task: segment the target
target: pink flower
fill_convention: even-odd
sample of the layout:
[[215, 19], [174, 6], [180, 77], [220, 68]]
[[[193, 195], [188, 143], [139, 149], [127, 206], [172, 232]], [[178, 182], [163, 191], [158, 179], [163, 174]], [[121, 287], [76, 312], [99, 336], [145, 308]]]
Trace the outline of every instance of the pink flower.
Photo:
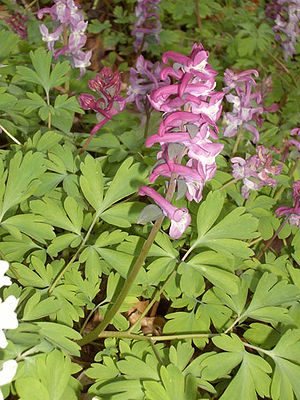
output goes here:
[[140, 196], [147, 196], [153, 199], [157, 205], [161, 208], [164, 215], [168, 217], [171, 221], [171, 225], [170, 227], [169, 234], [172, 238], [176, 239], [180, 238], [187, 228], [191, 222], [191, 218], [186, 208], [178, 208], [172, 205], [165, 199], [153, 189], [146, 186], [140, 187], [138, 192]]
[[293, 207], [291, 208], [285, 206], [281, 207], [280, 207], [275, 211], [276, 217], [279, 217], [286, 214], [288, 217], [289, 224], [292, 226], [296, 226], [300, 227], [300, 210], [299, 206], [300, 200], [300, 180], [298, 180], [293, 183], [293, 190], [292, 195], [294, 199], [293, 200]]

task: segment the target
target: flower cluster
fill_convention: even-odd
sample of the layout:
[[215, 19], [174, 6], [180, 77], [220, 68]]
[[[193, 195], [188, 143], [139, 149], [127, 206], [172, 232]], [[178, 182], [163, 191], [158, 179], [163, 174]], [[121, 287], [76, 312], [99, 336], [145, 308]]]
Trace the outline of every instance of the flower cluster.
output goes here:
[[[61, 24], [50, 34], [45, 24], [40, 24], [40, 31], [42, 35], [42, 40], [46, 42], [49, 50], [53, 53], [55, 60], [61, 55], [66, 55], [71, 57], [71, 63], [76, 68], [80, 68], [80, 78], [85, 73], [86, 69], [90, 64], [90, 59], [93, 51], [83, 52], [82, 47], [86, 44], [87, 37], [85, 34], [88, 22], [84, 22], [83, 14], [78, 10], [79, 5], [72, 0], [54, 0], [54, 5], [50, 8], [43, 8], [37, 13], [37, 17], [41, 19], [45, 13], [49, 13], [53, 20], [58, 22]], [[54, 48], [55, 43], [60, 40], [63, 42], [63, 47], [59, 49]], [[67, 28], [69, 28], [70, 32], [68, 39], [67, 37]]]
[[125, 102], [135, 102], [137, 107], [140, 112], [144, 112], [151, 107], [148, 99], [146, 95], [150, 93], [151, 91], [170, 84], [170, 79], [163, 80], [159, 77], [162, 70], [162, 64], [158, 62], [154, 64], [151, 62], [144, 59], [145, 58], [141, 55], [137, 58], [136, 65], [136, 69], [131, 68], [130, 73], [130, 86], [127, 93], [129, 95]]
[[264, 186], [268, 186], [275, 187], [277, 184], [277, 180], [271, 177], [270, 175], [279, 175], [283, 167], [282, 163], [278, 165], [273, 165], [273, 157], [267, 150], [264, 146], [260, 145], [261, 146], [257, 146], [257, 154], [250, 157], [246, 160], [240, 157], [235, 157], [231, 159], [233, 171], [232, 175], [236, 179], [243, 179], [242, 195], [247, 199], [249, 199], [249, 194], [250, 190], [256, 190]]
[[[229, 137], [235, 136], [237, 134], [238, 130], [243, 128], [251, 132], [254, 136], [253, 142], [256, 143], [259, 138], [259, 133], [256, 126], [257, 124], [260, 128], [263, 122], [259, 116], [266, 111], [276, 111], [278, 107], [275, 103], [268, 107], [264, 107], [263, 103], [267, 92], [271, 90], [268, 86], [267, 90], [265, 86], [260, 90], [252, 93], [252, 88], [256, 86], [256, 82], [252, 76], [252, 74], [257, 78], [259, 73], [255, 70], [248, 70], [238, 73], [234, 73], [231, 69], [226, 69], [224, 76], [224, 81], [227, 86], [223, 90], [226, 95], [226, 100], [234, 105], [232, 112], [225, 113], [224, 121], [226, 125], [223, 132], [224, 136]], [[231, 90], [235, 90], [235, 94], [229, 93]], [[266, 83], [269, 87], [270, 82]]]
[[279, 217], [283, 215], [287, 215], [289, 223], [292, 226], [298, 226], [300, 229], [300, 209], [299, 205], [300, 201], [300, 180], [297, 180], [297, 181], [293, 183], [293, 190], [292, 194], [293, 198], [293, 207], [291, 208], [283, 206], [284, 207], [279, 207], [275, 212], [276, 216]]
[[159, 34], [161, 30], [161, 24], [159, 20], [159, 13], [160, 9], [158, 6], [160, 0], [138, 0], [138, 4], [135, 8], [136, 22], [135, 20], [134, 28], [131, 34], [136, 37], [134, 45], [135, 52], [142, 51], [147, 48], [147, 42], [151, 41], [154, 37], [158, 43], [160, 43]]
[[[221, 113], [221, 104], [224, 93], [214, 91], [216, 73], [207, 62], [209, 54], [201, 45], [194, 44], [190, 57], [172, 52], [165, 52], [162, 57], [164, 64], [170, 59], [175, 61], [172, 67], [165, 67], [160, 74], [161, 79], [175, 78], [177, 82], [154, 90], [148, 97], [150, 102], [154, 108], [165, 113], [157, 133], [146, 140], [146, 146], [150, 147], [155, 143], [160, 143], [162, 150], [157, 154], [158, 161], [149, 178], [150, 182], [154, 182], [159, 176], [175, 179], [177, 184], [177, 198], [184, 196], [189, 200], [201, 201], [204, 184], [214, 176], [216, 169], [215, 157], [223, 150], [223, 144], [215, 143], [210, 139], [217, 139], [217, 128], [216, 123]], [[163, 209], [164, 213], [170, 217], [175, 215], [178, 220], [171, 218], [171, 227], [170, 236], [178, 238], [184, 232], [190, 221], [186, 209], [178, 209], [176, 214], [171, 207], [169, 212], [164, 204]], [[148, 194], [161, 206], [161, 199], [154, 197], [152, 190], [151, 195], [143, 189], [144, 194]], [[188, 160], [184, 160], [187, 155]]]
[[99, 74], [88, 82], [89, 87], [92, 91], [96, 92], [99, 97], [97, 100], [93, 95], [87, 94], [81, 94], [78, 99], [81, 106], [85, 111], [90, 109], [96, 111], [98, 123], [91, 131], [91, 135], [94, 135], [107, 121], [111, 119], [113, 115], [117, 114], [125, 108], [126, 101], [119, 93], [121, 86], [121, 79], [120, 74], [117, 70], [113, 73], [110, 67], [103, 67]]
[[24, 26], [24, 22], [25, 22], [29, 19], [28, 16], [23, 16], [18, 12], [17, 12], [9, 18], [7, 22], [11, 27], [13, 31], [17, 34], [23, 39], [27, 39], [27, 28], [25, 24]]
[[[277, 12], [275, 19], [275, 25], [273, 29], [276, 33], [275, 38], [277, 41], [281, 40], [281, 44], [284, 51], [284, 57], [286, 61], [290, 55], [296, 54], [295, 45], [300, 32], [299, 28], [300, 10], [300, 4], [299, 0], [277, 0], [274, 5]], [[279, 34], [282, 33], [283, 35]]]
[[[11, 295], [9, 295], [4, 302], [0, 297], [0, 348], [4, 349], [8, 343], [6, 339], [5, 334], [3, 330], [10, 329], [14, 329], [18, 327], [18, 322], [17, 317], [15, 311], [18, 303], [18, 299]], [[5, 385], [11, 382], [16, 373], [17, 369], [17, 362], [14, 360], [8, 360], [3, 363], [2, 368], [0, 371], [0, 387]], [[8, 270], [9, 266], [8, 262], [0, 260], [0, 288], [4, 286], [8, 286], [12, 283], [9, 277], [5, 276], [6, 271]], [[3, 400], [3, 396], [0, 388], [0, 399]]]

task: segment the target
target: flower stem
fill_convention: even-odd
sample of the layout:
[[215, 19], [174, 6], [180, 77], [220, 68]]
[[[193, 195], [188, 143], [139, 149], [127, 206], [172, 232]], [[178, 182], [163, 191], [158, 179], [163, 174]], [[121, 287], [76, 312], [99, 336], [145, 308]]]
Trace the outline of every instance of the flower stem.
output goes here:
[[242, 136], [242, 130], [240, 127], [237, 138], [236, 139], [235, 144], [233, 149], [232, 154], [231, 156], [233, 157], [237, 151], [239, 143], [240, 143]]
[[26, 11], [30, 8], [36, 3], [37, 3], [38, 0], [33, 0], [31, 3], [26, 6], [24, 10]]
[[199, 8], [199, 0], [195, 0], [195, 5], [197, 20], [198, 27], [200, 35], [202, 34], [202, 29], [201, 18]]
[[296, 87], [297, 87], [297, 83], [294, 77], [287, 67], [275, 56], [265, 48], [265, 50], [269, 56], [270, 56], [278, 63], [291, 79]]
[[149, 125], [151, 116], [151, 112], [147, 106], [146, 101], [145, 102], [145, 107], [146, 119], [144, 131], [144, 138], [147, 139], [148, 135]]
[[287, 216], [276, 231], [273, 235], [267, 242], [263, 248], [257, 256], [256, 258], [259, 260], [264, 253], [271, 245], [278, 235], [285, 225], [288, 220], [288, 216]]
[[86, 149], [91, 141], [94, 135], [90, 134], [89, 138], [88, 138], [81, 149], [79, 153], [79, 155], [83, 153]]
[[217, 190], [220, 191], [224, 189], [234, 183], [238, 181], [239, 179], [240, 181], [240, 178], [236, 178], [226, 183], [221, 187]]
[[[107, 312], [104, 317], [101, 323], [92, 331], [80, 340], [78, 342], [79, 345], [82, 346], [87, 344], [97, 339], [110, 323], [121, 307], [133, 284], [148, 254], [150, 249], [161, 226], [163, 221], [164, 217], [160, 217], [155, 223], [142, 249], [140, 254], [137, 259], [124, 284], [115, 302]], [[175, 188], [177, 175], [173, 174], [171, 178], [170, 184], [166, 196], [166, 200], [170, 201], [173, 195]]]

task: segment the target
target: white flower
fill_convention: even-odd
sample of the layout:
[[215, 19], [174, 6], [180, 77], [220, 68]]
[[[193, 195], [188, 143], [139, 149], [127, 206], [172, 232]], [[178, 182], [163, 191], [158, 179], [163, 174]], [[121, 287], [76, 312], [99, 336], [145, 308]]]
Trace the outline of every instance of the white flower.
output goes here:
[[[15, 375], [17, 370], [17, 362], [14, 360], [7, 360], [9, 361], [5, 361], [3, 364], [2, 370], [0, 372], [0, 387], [5, 385], [11, 382]], [[3, 396], [0, 388], [0, 400], [3, 400]]]
[[10, 286], [11, 284], [11, 279], [8, 277], [4, 276], [9, 267], [9, 263], [7, 261], [1, 260], [0, 261], [0, 288], [3, 286]]
[[6, 347], [8, 343], [4, 334], [3, 329], [16, 329], [18, 326], [18, 320], [15, 312], [14, 312], [16, 308], [18, 303], [18, 299], [14, 296], [10, 295], [3, 303], [2, 299], [0, 299], [0, 348], [4, 348]]

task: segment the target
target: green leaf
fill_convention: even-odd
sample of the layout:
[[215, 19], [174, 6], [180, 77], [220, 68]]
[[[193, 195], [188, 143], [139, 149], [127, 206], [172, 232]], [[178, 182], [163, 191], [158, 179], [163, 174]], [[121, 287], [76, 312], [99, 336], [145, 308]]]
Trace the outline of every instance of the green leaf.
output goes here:
[[16, 383], [16, 388], [17, 392], [20, 397], [21, 400], [39, 400], [43, 397], [43, 400], [51, 400], [48, 392], [44, 385], [36, 378], [34, 377], [25, 377], [27, 378], [22, 378], [17, 380]]
[[45, 168], [43, 164], [43, 155], [40, 153], [35, 153], [29, 152], [24, 155], [24, 157], [20, 151], [14, 155], [9, 164], [9, 169], [5, 192], [4, 191], [2, 202], [0, 197], [0, 222], [2, 221], [3, 217], [8, 210], [26, 199], [34, 193], [38, 186], [38, 178], [45, 172]]
[[206, 200], [200, 205], [197, 216], [198, 237], [193, 244], [192, 249], [199, 246], [209, 247], [214, 250], [230, 255], [235, 255], [242, 258], [247, 258], [253, 254], [252, 250], [248, 248], [248, 244], [239, 239], [249, 239], [257, 236], [258, 235], [256, 231], [258, 221], [251, 214], [245, 214], [245, 207], [238, 207], [225, 216], [217, 225], [213, 226], [213, 225], [221, 213], [223, 206], [223, 198], [220, 192], [210, 192]]
[[[67, 197], [64, 203], [65, 210], [63, 209], [62, 204], [50, 198], [44, 198], [44, 200], [34, 200], [29, 204], [33, 212], [43, 217], [45, 222], [46, 221], [52, 225], [75, 233], [80, 235], [82, 222], [82, 211], [80, 206], [73, 198]], [[65, 209], [67, 213], [66, 215]]]
[[230, 262], [227, 258], [222, 255], [212, 251], [207, 251], [199, 254], [195, 256], [189, 261], [184, 266], [192, 268], [195, 270], [215, 285], [225, 291], [233, 294], [237, 292], [238, 288], [238, 284], [239, 278], [232, 273], [228, 271]]
[[47, 278], [45, 280], [45, 277], [41, 277], [36, 273], [26, 266], [22, 264], [18, 263], [13, 263], [12, 266], [12, 271], [20, 283], [24, 286], [34, 287], [39, 288], [45, 288], [49, 286], [49, 282]]
[[78, 340], [81, 339], [81, 335], [70, 327], [55, 323], [49, 322], [37, 322], [36, 324], [40, 329], [39, 334], [48, 341], [52, 344], [72, 355], [76, 356], [80, 356], [80, 346], [70, 339]]
[[46, 240], [52, 240], [55, 236], [52, 226], [44, 222], [42, 218], [38, 216], [31, 214], [23, 214], [19, 215], [15, 215], [3, 221], [1, 225], [5, 229], [9, 231], [13, 228], [15, 228], [19, 231], [26, 234], [41, 243], [46, 244]]
[[122, 164], [118, 170], [109, 186], [102, 204], [101, 207], [101, 211], [105, 210], [114, 203], [137, 191], [138, 187], [144, 183], [145, 175], [145, 169], [143, 165], [139, 163], [133, 164], [133, 158], [129, 157]]
[[118, 362], [117, 367], [119, 368], [120, 372], [126, 375], [126, 379], [142, 379], [159, 380], [159, 375], [157, 371], [157, 362], [155, 362], [153, 366], [153, 360], [149, 363], [149, 357], [153, 358], [152, 354], [147, 356], [145, 362], [130, 355], [125, 357], [125, 359]]
[[239, 400], [243, 397], [243, 400], [257, 400], [257, 394], [261, 397], [268, 397], [271, 378], [268, 375], [272, 370], [269, 364], [264, 359], [259, 356], [244, 352], [242, 365], [235, 376], [230, 382], [226, 390], [220, 398], [220, 400]]
[[281, 399], [288, 400], [292, 400], [295, 398], [300, 398], [300, 368], [299, 364], [300, 360], [300, 329], [295, 330], [288, 330], [281, 338], [273, 350], [268, 353], [272, 358], [275, 363], [275, 368], [272, 380], [271, 391], [272, 399], [277, 400]]
[[100, 383], [105, 382], [111, 380], [115, 378], [119, 375], [119, 371], [114, 362], [110, 357], [104, 356], [103, 358], [103, 362], [102, 364], [96, 363], [91, 364], [91, 368], [88, 368], [85, 372], [86, 375], [90, 378], [95, 379], [97, 383]]
[[9, 55], [10, 53], [14, 51], [17, 46], [19, 41], [19, 37], [15, 34], [8, 30], [1, 30], [0, 33], [0, 40], [1, 44], [0, 53], [0, 63], [6, 59]]
[[0, 110], [7, 111], [8, 109], [8, 108], [12, 107], [16, 104], [17, 100], [18, 99], [10, 94], [4, 93], [5, 94], [0, 94]]
[[288, 309], [284, 307], [300, 299], [300, 292], [296, 285], [288, 284], [286, 280], [278, 281], [276, 275], [265, 272], [258, 283], [251, 302], [243, 315], [251, 318], [266, 322], [284, 322], [288, 323], [291, 322], [288, 313]]
[[38, 292], [30, 297], [25, 306], [23, 315], [22, 320], [27, 321], [39, 319], [48, 316], [57, 311], [59, 307], [57, 301], [52, 297], [40, 301], [41, 296]]
[[242, 341], [234, 333], [230, 337], [224, 334], [213, 338], [214, 344], [225, 352], [214, 354], [204, 359], [201, 363], [201, 367], [203, 367], [202, 376], [206, 379], [213, 380], [227, 376], [235, 367], [241, 363], [239, 370], [231, 380], [225, 391], [220, 398], [223, 400], [257, 400], [257, 394], [262, 397], [268, 396], [271, 379], [268, 375], [272, 372], [270, 365], [264, 359], [259, 356], [251, 354], [245, 351]]
[[87, 155], [84, 161], [81, 165], [80, 168], [82, 172], [82, 176], [80, 178], [80, 186], [83, 193], [86, 199], [97, 212], [102, 205], [103, 195], [103, 179], [101, 166], [99, 162], [89, 155]]
[[113, 206], [108, 209], [101, 214], [101, 218], [106, 222], [110, 224], [115, 225], [122, 228], [126, 228], [130, 227], [132, 223], [137, 223], [139, 216], [141, 212], [144, 207], [144, 204], [139, 202], [126, 202], [124, 203], [120, 203]]

